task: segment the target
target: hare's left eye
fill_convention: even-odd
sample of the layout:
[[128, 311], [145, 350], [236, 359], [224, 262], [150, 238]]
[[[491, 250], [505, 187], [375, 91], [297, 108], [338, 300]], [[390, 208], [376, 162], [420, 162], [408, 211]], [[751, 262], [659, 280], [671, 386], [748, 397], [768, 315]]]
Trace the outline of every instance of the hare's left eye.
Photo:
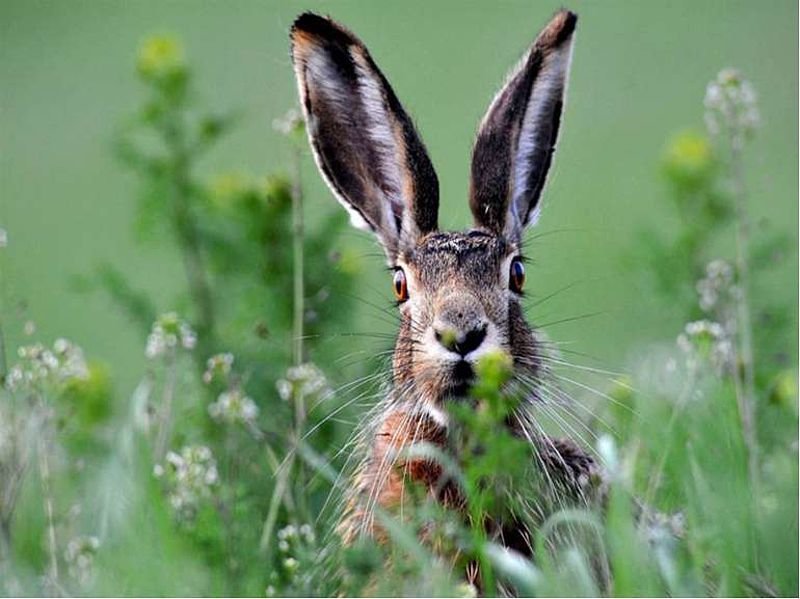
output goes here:
[[514, 258], [511, 263], [509, 277], [509, 288], [516, 293], [521, 293], [525, 280], [525, 270], [523, 262], [520, 258]]
[[404, 271], [399, 267], [394, 271], [393, 282], [393, 289], [396, 297], [399, 302], [406, 301], [409, 297], [406, 278]]

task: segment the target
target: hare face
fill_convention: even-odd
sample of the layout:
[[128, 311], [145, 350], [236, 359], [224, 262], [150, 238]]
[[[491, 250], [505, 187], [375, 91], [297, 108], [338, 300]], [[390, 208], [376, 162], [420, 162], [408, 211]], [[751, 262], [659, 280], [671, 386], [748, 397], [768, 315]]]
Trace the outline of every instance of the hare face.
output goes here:
[[432, 233], [425, 237], [413, 248], [402, 252], [395, 263], [406, 279], [407, 298], [400, 302], [401, 323], [394, 363], [395, 381], [397, 388], [419, 401], [428, 402], [434, 406], [447, 397], [464, 395], [472, 377], [475, 362], [489, 351], [500, 349], [510, 352], [517, 360], [518, 368], [533, 363], [529, 343], [519, 344], [519, 330], [530, 333], [519, 308], [519, 289], [514, 286], [512, 269], [520, 258], [518, 246], [501, 237], [478, 229], [463, 233]]
[[476, 228], [464, 233], [438, 232], [439, 187], [436, 173], [414, 125], [362, 42], [348, 30], [328, 19], [307, 12], [296, 20], [291, 33], [293, 62], [310, 141], [318, 167], [339, 202], [350, 212], [354, 224], [372, 231], [385, 250], [399, 302], [401, 324], [394, 356], [395, 395], [433, 406], [446, 396], [461, 395], [467, 390], [475, 360], [493, 348], [503, 348], [513, 356], [518, 376], [536, 373], [538, 362], [534, 335], [523, 319], [519, 296], [523, 272], [518, 252], [524, 229], [538, 218], [540, 197], [552, 159], [561, 118], [576, 15], [561, 10], [541, 32], [492, 102], [479, 128], [473, 152], [469, 204]]

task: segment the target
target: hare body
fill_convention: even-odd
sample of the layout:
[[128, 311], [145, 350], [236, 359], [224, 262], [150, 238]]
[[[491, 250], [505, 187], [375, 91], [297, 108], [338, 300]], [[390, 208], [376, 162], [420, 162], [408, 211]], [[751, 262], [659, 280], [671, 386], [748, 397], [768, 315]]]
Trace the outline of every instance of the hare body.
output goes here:
[[[449, 424], [442, 404], [449, 398], [467, 396], [475, 362], [489, 351], [506, 351], [513, 359], [513, 383], [527, 392], [529, 405], [543, 400], [536, 383], [546, 376], [543, 346], [524, 318], [521, 302], [524, 271], [521, 243], [524, 229], [535, 222], [560, 123], [576, 18], [575, 14], [561, 10], [542, 31], [491, 104], [479, 128], [473, 154], [469, 203], [475, 227], [465, 232], [438, 231], [438, 180], [423, 144], [392, 89], [360, 40], [332, 20], [307, 13], [299, 17], [292, 28], [292, 56], [309, 137], [318, 167], [337, 199], [351, 214], [354, 224], [372, 231], [386, 251], [401, 319], [393, 357], [393, 384], [381, 406], [382, 411], [367, 436], [365, 456], [350, 486], [353, 491], [339, 530], [347, 542], [361, 534], [381, 536], [374, 522], [375, 505], [388, 509], [402, 504], [407, 481], [419, 483], [446, 506], [458, 509], [463, 504], [457, 487], [441, 481], [440, 467], [431, 460], [404, 457], [403, 449], [422, 441], [444, 448]], [[593, 459], [572, 442], [548, 438], [538, 427], [524, 404], [507, 425], [534, 446], [538, 467], [553, 484], [553, 493], [584, 497], [597, 469]]]

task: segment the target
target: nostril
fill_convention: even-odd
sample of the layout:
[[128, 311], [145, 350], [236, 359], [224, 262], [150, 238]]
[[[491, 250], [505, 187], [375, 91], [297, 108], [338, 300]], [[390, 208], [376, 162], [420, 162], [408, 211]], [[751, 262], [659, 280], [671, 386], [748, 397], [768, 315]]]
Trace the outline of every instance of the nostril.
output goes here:
[[454, 350], [462, 356], [465, 356], [479, 347], [482, 343], [486, 336], [486, 327], [485, 325], [467, 333], [461, 341], [456, 342]]

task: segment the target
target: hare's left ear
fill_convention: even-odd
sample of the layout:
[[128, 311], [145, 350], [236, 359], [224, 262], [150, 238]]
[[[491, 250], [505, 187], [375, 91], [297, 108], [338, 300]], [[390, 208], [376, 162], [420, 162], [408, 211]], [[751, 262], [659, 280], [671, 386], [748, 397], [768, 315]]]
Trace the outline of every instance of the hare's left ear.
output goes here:
[[542, 31], [493, 101], [480, 126], [473, 152], [471, 172], [470, 206], [477, 226], [520, 240], [524, 227], [535, 221], [540, 197], [556, 144], [571, 56], [572, 42], [577, 16], [569, 11], [560, 11]]

